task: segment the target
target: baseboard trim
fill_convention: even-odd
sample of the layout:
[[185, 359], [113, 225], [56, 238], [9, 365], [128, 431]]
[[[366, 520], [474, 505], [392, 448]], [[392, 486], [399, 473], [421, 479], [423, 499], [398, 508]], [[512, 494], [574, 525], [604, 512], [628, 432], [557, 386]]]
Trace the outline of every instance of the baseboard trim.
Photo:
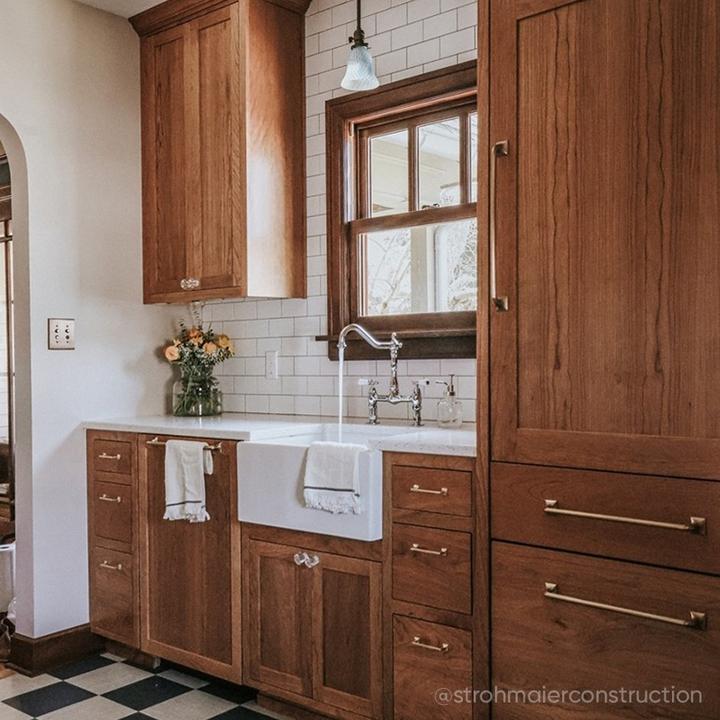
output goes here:
[[89, 625], [83, 625], [37, 638], [32, 638], [18, 634], [12, 637], [10, 653], [9, 666], [25, 675], [34, 676], [41, 674], [67, 663], [79, 660], [87, 656], [104, 650], [104, 640], [91, 632]]

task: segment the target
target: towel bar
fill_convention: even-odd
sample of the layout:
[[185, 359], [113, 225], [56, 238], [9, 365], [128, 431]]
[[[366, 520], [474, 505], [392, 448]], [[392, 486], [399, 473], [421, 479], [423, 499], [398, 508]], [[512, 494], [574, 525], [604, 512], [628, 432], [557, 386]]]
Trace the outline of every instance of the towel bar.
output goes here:
[[[158, 437], [156, 437], [151, 440], [146, 441], [146, 445], [153, 446], [166, 446], [166, 441], [160, 441]], [[220, 451], [222, 450], [222, 443], [219, 443], [215, 445], [206, 444], [207, 449], [213, 452]]]

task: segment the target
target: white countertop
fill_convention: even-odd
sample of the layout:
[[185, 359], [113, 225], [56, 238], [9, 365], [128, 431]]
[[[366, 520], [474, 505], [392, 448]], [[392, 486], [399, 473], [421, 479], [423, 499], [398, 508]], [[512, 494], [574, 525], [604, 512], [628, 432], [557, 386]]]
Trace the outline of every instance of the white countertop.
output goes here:
[[[334, 419], [327, 417], [269, 415], [226, 413], [217, 417], [201, 418], [166, 416], [144, 416], [125, 418], [92, 420], [84, 423], [86, 429], [166, 435], [247, 441], [263, 440], [285, 434], [295, 434], [312, 430], [318, 426], [332, 424]], [[419, 428], [409, 427], [407, 423], [385, 422], [378, 426], [386, 432], [370, 441], [371, 447], [383, 451], [474, 457], [476, 453], [476, 434], [474, 425], [466, 424], [458, 429], [440, 429], [433, 422]], [[345, 423], [355, 426], [367, 425], [362, 419], [350, 419]], [[390, 428], [398, 428], [398, 435], [393, 434]]]

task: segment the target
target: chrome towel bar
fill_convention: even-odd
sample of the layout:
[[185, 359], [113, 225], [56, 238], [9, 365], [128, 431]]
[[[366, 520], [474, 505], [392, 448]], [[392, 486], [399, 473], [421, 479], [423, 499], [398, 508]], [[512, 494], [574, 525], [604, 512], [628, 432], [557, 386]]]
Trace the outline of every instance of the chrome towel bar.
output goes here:
[[[156, 437], [151, 440], [146, 441], [146, 445], [151, 446], [166, 446], [166, 441], [160, 441], [158, 437]], [[222, 450], [222, 443], [219, 443], [215, 445], [206, 444], [206, 448], [213, 452], [218, 452]]]

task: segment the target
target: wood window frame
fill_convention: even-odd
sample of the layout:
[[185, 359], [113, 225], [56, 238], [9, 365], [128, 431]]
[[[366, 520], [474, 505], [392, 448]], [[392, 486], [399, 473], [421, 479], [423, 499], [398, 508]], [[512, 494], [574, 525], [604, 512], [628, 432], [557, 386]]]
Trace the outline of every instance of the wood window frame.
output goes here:
[[[389, 84], [371, 92], [356, 93], [331, 100], [326, 103], [328, 335], [318, 339], [328, 340], [328, 356], [337, 359], [336, 341], [341, 329], [350, 322], [360, 322], [380, 338], [387, 338], [392, 331], [397, 332], [404, 344], [402, 354], [404, 358], [472, 358], [476, 356], [476, 312], [442, 312], [363, 317], [359, 313], [358, 273], [352, 270], [358, 267], [357, 246], [351, 240], [368, 225], [392, 228], [476, 217], [476, 203], [464, 196], [462, 205], [417, 210], [411, 197], [409, 212], [375, 218], [366, 218], [369, 201], [356, 182], [361, 175], [356, 170], [363, 154], [359, 139], [374, 122], [387, 128], [396, 118], [407, 126], [408, 119], [422, 115], [424, 124], [435, 106], [441, 114], [454, 107], [465, 108], [477, 95], [477, 64], [471, 61]], [[345, 358], [358, 359], [384, 358], [386, 353], [375, 351], [365, 343], [350, 336]], [[461, 154], [461, 173], [468, 172], [471, 153], [468, 142]]]

